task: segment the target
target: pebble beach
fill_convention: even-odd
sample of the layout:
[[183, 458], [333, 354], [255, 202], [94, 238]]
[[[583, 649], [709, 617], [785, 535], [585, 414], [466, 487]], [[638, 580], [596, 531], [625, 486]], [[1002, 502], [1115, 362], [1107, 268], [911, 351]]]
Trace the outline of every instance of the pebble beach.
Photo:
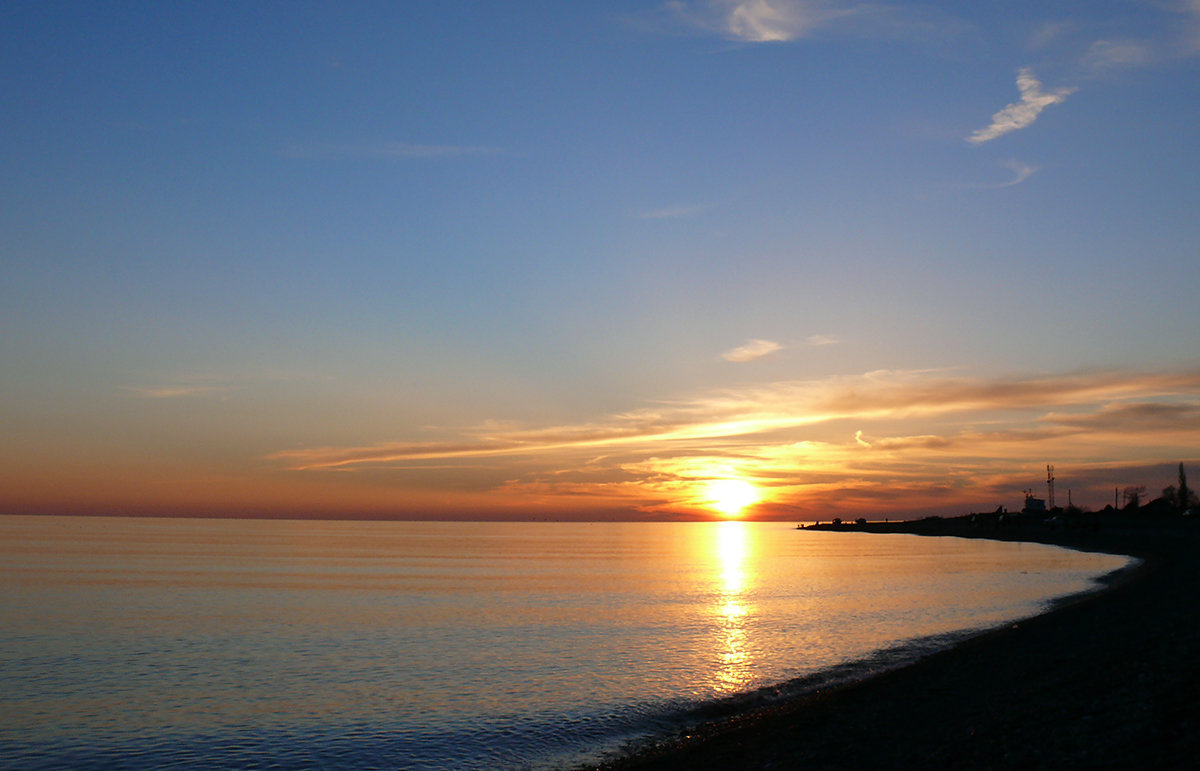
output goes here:
[[1200, 524], [1193, 520], [1108, 512], [1081, 529], [1050, 529], [1040, 522], [1005, 528], [981, 527], [966, 517], [840, 527], [846, 529], [1037, 542], [1139, 557], [1141, 565], [1114, 576], [1106, 590], [1084, 596], [1037, 617], [979, 635], [907, 667], [856, 682], [722, 717], [600, 767], [609, 771], [640, 769], [937, 768], [1193, 767], [1200, 754]]

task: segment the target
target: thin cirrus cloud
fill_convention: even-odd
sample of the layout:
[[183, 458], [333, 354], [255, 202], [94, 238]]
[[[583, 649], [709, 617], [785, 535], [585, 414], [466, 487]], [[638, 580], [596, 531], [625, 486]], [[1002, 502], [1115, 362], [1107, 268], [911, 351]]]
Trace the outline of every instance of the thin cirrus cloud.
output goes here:
[[653, 220], [675, 219], [689, 217], [711, 209], [712, 205], [700, 204], [693, 205], [676, 205], [640, 212], [636, 215], [638, 219]]
[[1188, 0], [1183, 12], [1187, 17], [1185, 22], [1186, 52], [1189, 55], [1200, 53], [1200, 0]]
[[972, 182], [953, 186], [957, 188], [994, 190], [1012, 187], [1023, 183], [1039, 171], [1040, 167], [1034, 166], [1015, 160], [1009, 159], [998, 164], [1011, 172], [1010, 178], [995, 182]]
[[754, 43], [768, 43], [789, 42], [803, 37], [836, 18], [852, 12], [831, 2], [820, 2], [813, 0], [702, 0], [691, 2], [676, 1], [668, 4], [668, 9], [687, 25], [739, 42]]
[[[1139, 464], [1187, 460], [1200, 438], [1200, 371], [1169, 373], [1101, 373], [996, 380], [952, 377], [930, 372], [885, 371], [813, 381], [784, 381], [717, 390], [580, 423], [532, 428], [493, 422], [462, 429], [444, 441], [386, 443], [354, 447], [315, 447], [274, 452], [267, 460], [298, 473], [341, 471], [386, 474], [420, 470], [432, 461], [462, 463], [467, 476], [476, 467], [478, 489], [487, 489], [497, 505], [526, 505], [533, 499], [546, 505], [619, 506], [653, 515], [703, 512], [698, 493], [707, 479], [736, 477], [750, 480], [767, 493], [762, 516], [786, 518], [808, 506], [810, 511], [895, 506], [899, 491], [926, 505], [933, 501], [949, 510], [1028, 485], [1031, 456], [1048, 458], [1081, 471], [1107, 463], [1114, 447], [1139, 448]], [[1094, 499], [1106, 494], [1104, 483], [1091, 490]]]
[[283, 148], [283, 154], [288, 157], [309, 160], [381, 159], [386, 160], [424, 159], [490, 155], [501, 152], [499, 148], [475, 145], [440, 145], [397, 142], [349, 143], [316, 143], [294, 143]]
[[1064, 87], [1048, 92], [1044, 91], [1041, 83], [1029, 68], [1022, 68], [1017, 75], [1017, 85], [1021, 95], [1021, 101], [1010, 104], [994, 114], [989, 125], [974, 132], [967, 138], [967, 142], [977, 145], [990, 141], [1010, 132], [1022, 129], [1032, 124], [1045, 109], [1051, 105], [1062, 102], [1077, 89]]
[[786, 42], [805, 35], [824, 21], [828, 13], [811, 3], [791, 2], [784, 0], [746, 0], [742, 2], [731, 3], [725, 20], [726, 30], [731, 37], [748, 42]]
[[1081, 431], [1138, 432], [1149, 430], [1162, 431], [1200, 431], [1200, 402], [1182, 403], [1140, 402], [1107, 405], [1093, 414], [1065, 414], [1053, 413], [1045, 417], [1046, 422], [1067, 428]]
[[868, 39], [914, 40], [924, 43], [958, 35], [970, 27], [947, 14], [912, 4], [863, 3], [850, 0], [673, 0], [665, 5], [673, 23], [739, 43], [764, 44], [785, 43], [808, 38], [823, 30], [836, 28], [838, 32]]
[[1121, 41], [1097, 40], [1089, 48], [1083, 59], [1084, 66], [1096, 71], [1119, 69], [1144, 66], [1153, 60], [1153, 50], [1146, 44], [1136, 41], [1123, 40]]
[[1038, 49], [1045, 48], [1059, 41], [1076, 28], [1076, 24], [1070, 21], [1056, 20], [1041, 23], [1030, 35], [1028, 39], [1028, 44], [1031, 48]]
[[1004, 181], [992, 183], [979, 183], [967, 185], [967, 187], [979, 189], [998, 189], [1016, 186], [1027, 180], [1039, 171], [1039, 167], [1034, 166], [1015, 160], [1009, 160], [1000, 164], [1012, 173], [1012, 177]]
[[1003, 164], [1015, 174], [1014, 178], [1006, 182], [999, 185], [999, 187], [1009, 187], [1017, 185], [1026, 180], [1038, 171], [1038, 167], [1036, 167], [1013, 160]]
[[727, 361], [740, 363], [755, 360], [779, 351], [783, 348], [778, 342], [762, 339], [751, 339], [744, 344], [724, 352], [721, 357]]
[[[1200, 429], [1192, 419], [1200, 408], [1200, 372], [1127, 374], [1114, 372], [1052, 377], [996, 380], [938, 377], [922, 372], [883, 371], [816, 381], [783, 381], [711, 391], [697, 396], [608, 416], [592, 422], [531, 429], [509, 424], [490, 423], [460, 431], [458, 440], [438, 442], [398, 442], [356, 447], [322, 447], [281, 451], [268, 456], [297, 470], [359, 467], [416, 460], [513, 455], [565, 457], [563, 451], [578, 450], [593, 456], [599, 447], [612, 454], [639, 450], [650, 453], [696, 446], [711, 449], [724, 443], [743, 444], [749, 438], [766, 437], [841, 420], [895, 420], [1002, 411], [1041, 411], [1043, 415], [1021, 425], [1021, 431], [1047, 423], [1068, 429], [1099, 421], [1112, 426], [1123, 423], [1132, 430], [1149, 415], [1184, 419], [1185, 427]], [[796, 438], [783, 435], [782, 440], [790, 444]], [[1046, 411], [1068, 408], [1068, 413]]]
[[234, 375], [205, 372], [163, 377], [156, 385], [126, 385], [120, 389], [125, 395], [151, 399], [168, 399], [219, 396], [252, 388], [258, 383], [285, 383], [324, 382], [330, 380], [329, 376], [310, 373], [265, 368], [258, 370], [239, 373]]
[[128, 386], [124, 388], [124, 392], [138, 397], [156, 399], [190, 398], [222, 394], [239, 389], [239, 387], [233, 386], [201, 385], [166, 385], [162, 386]]

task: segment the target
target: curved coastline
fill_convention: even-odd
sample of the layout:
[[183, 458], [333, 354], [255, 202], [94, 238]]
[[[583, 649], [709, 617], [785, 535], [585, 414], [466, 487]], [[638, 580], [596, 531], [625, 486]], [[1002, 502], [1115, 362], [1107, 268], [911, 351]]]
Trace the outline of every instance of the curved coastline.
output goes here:
[[1106, 515], [1095, 530], [1049, 530], [1042, 527], [978, 528], [965, 518], [839, 526], [835, 529], [1034, 542], [1137, 557], [1141, 563], [1108, 576], [1105, 589], [1063, 599], [1043, 614], [971, 637], [913, 663], [868, 678], [802, 694], [714, 719], [678, 736], [593, 768], [617, 771], [637, 769], [772, 768], [949, 767], [1176, 766], [1193, 762], [1200, 748], [1200, 668], [1200, 528], [1194, 522], [1114, 515]]

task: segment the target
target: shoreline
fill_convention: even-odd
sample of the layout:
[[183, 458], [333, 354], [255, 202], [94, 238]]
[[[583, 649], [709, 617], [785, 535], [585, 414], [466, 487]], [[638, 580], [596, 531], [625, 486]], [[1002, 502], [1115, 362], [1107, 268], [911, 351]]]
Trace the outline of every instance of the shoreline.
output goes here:
[[972, 768], [1020, 768], [1077, 765], [1182, 767], [1193, 764], [1200, 748], [1200, 643], [1200, 529], [1194, 522], [1119, 514], [1105, 516], [1097, 529], [1051, 530], [1037, 524], [1006, 528], [976, 527], [966, 518], [820, 526], [820, 530], [905, 533], [1031, 542], [1137, 557], [1141, 563], [1112, 575], [1103, 590], [1065, 598], [1045, 613], [971, 637], [912, 663], [862, 680], [806, 693], [758, 708], [751, 708], [696, 726], [689, 734], [666, 739], [593, 767], [607, 771], [800, 767], [834, 768], [954, 766]]

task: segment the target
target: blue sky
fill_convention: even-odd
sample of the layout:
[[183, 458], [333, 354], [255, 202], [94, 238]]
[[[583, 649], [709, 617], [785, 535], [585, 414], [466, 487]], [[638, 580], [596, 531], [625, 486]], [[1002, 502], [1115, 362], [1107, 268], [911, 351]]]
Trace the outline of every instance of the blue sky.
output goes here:
[[[947, 510], [1015, 505], [1048, 461], [1073, 474], [1098, 506], [1116, 484], [1166, 485], [1176, 461], [1199, 459], [1200, 114], [1200, 2], [945, 3], [757, 2], [275, 3], [26, 3], [0, 9], [0, 77], [7, 107], [0, 121], [1, 356], [5, 510], [236, 511], [400, 515], [686, 516], [706, 511], [705, 485], [723, 479], [750, 479], [761, 492], [756, 515], [792, 518], [828, 511]], [[1088, 417], [1111, 433], [1063, 432]], [[872, 398], [831, 412], [845, 392]], [[1055, 428], [1024, 447], [1014, 438]]]

